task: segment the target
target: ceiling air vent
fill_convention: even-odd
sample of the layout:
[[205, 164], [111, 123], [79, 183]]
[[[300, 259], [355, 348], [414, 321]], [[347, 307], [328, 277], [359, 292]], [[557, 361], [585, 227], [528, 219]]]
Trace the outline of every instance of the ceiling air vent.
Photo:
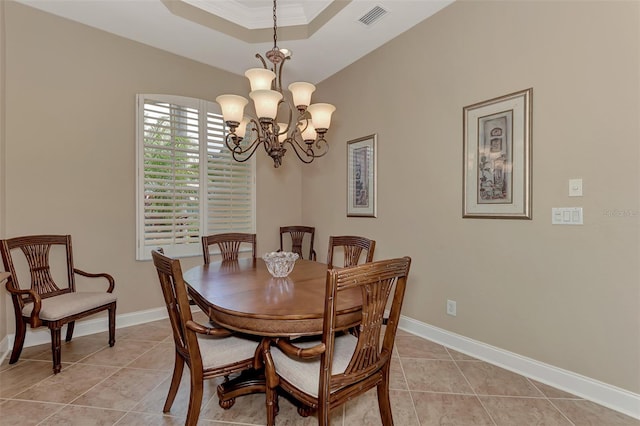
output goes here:
[[379, 6], [375, 6], [375, 7], [361, 17], [358, 21], [364, 25], [369, 26], [376, 22], [381, 18], [388, 13], [385, 9]]

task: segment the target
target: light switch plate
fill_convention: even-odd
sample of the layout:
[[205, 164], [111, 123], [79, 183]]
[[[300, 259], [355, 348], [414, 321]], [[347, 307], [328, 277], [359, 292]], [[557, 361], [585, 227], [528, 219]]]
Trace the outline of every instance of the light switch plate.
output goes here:
[[582, 179], [578, 178], [579, 179], [570, 179], [569, 182], [569, 196], [572, 197], [583, 196], [583, 183]]
[[583, 225], [583, 211], [582, 207], [572, 207], [570, 208], [552, 208], [552, 224], [561, 225]]

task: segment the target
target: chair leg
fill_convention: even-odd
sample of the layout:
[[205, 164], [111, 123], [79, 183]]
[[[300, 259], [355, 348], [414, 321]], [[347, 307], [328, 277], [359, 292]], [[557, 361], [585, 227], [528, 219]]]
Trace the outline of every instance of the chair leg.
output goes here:
[[51, 328], [51, 345], [53, 361], [53, 373], [56, 374], [61, 371], [61, 327]]
[[189, 402], [187, 416], [185, 423], [185, 426], [196, 426], [198, 421], [203, 395], [203, 377], [196, 377], [191, 371], [191, 385]]
[[67, 328], [65, 341], [69, 343], [72, 339], [73, 333], [74, 331], [75, 321], [72, 321], [67, 324]]
[[108, 308], [109, 326], [109, 347], [113, 347], [115, 343], [115, 330], [116, 308], [116, 303], [114, 302], [112, 306]]
[[390, 399], [389, 391], [388, 370], [386, 376], [377, 386], [377, 390], [378, 404], [381, 418], [383, 426], [393, 426], [393, 420]]
[[275, 426], [275, 418], [277, 414], [278, 410], [278, 400], [277, 402], [278, 397], [276, 389], [266, 386], [265, 392], [266, 396], [267, 423], [267, 426]]
[[173, 403], [179, 387], [184, 368], [185, 363], [184, 359], [183, 359], [176, 350], [175, 356], [175, 360], [173, 374], [168, 394], [163, 408], [163, 412], [169, 412]]
[[24, 344], [26, 333], [26, 325], [22, 318], [16, 318], [16, 331], [14, 343], [9, 363], [13, 364], [18, 361]]
[[330, 424], [330, 417], [329, 406], [328, 401], [319, 399], [318, 400], [317, 418], [318, 416], [318, 425], [327, 426]]

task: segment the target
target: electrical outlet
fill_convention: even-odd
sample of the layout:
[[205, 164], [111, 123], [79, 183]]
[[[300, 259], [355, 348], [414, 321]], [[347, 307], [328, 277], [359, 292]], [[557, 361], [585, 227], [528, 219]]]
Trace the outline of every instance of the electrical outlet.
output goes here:
[[456, 301], [451, 300], [447, 300], [446, 308], [446, 312], [447, 314], [452, 316], [456, 316], [457, 312], [457, 310]]

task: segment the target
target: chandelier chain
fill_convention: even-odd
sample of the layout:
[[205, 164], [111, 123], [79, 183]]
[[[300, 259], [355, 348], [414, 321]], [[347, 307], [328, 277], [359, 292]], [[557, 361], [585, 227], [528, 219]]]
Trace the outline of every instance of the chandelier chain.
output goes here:
[[278, 0], [274, 0], [273, 5], [273, 20], [274, 24], [273, 28], [274, 32], [273, 36], [274, 44], [274, 49], [277, 49], [277, 24], [276, 5], [276, 1]]

